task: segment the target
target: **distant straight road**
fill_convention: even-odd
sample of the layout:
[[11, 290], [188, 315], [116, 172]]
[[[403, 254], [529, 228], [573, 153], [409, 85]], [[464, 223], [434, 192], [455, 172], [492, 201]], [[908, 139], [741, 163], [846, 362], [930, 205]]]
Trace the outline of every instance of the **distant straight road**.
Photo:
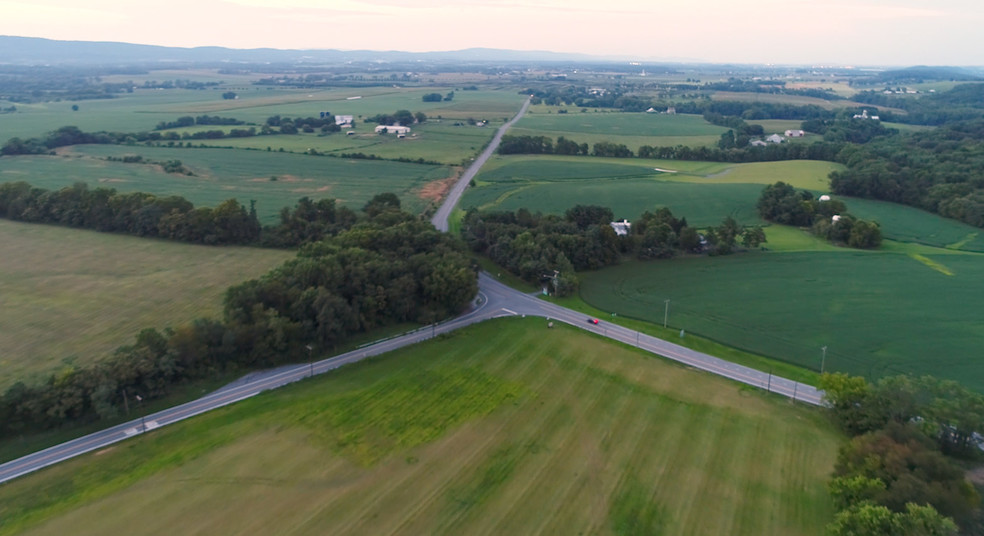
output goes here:
[[[724, 377], [813, 405], [822, 405], [822, 392], [813, 387], [736, 364], [607, 322], [589, 323], [586, 315], [545, 301], [502, 284], [489, 274], [483, 272], [479, 277], [479, 293], [468, 312], [449, 321], [424, 327], [396, 337], [385, 339], [344, 354], [312, 363], [286, 366], [271, 370], [252, 373], [214, 392], [196, 400], [69, 441], [0, 465], [0, 484], [7, 481], [82, 454], [104, 448], [115, 443], [248, 398], [267, 390], [277, 388], [317, 374], [325, 373], [342, 366], [426, 340], [471, 324], [502, 316], [529, 316], [542, 317], [547, 321], [561, 322]], [[455, 188], [458, 192], [454, 199], [450, 195], [433, 220], [436, 227], [446, 232], [448, 216], [470, 180], [497, 146], [505, 129], [524, 114], [530, 104], [528, 99], [518, 114], [498, 131], [489, 146], [461, 178]]]
[[526, 113], [530, 104], [530, 100], [528, 97], [517, 114], [498, 129], [490, 142], [483, 151], [466, 170], [455, 184], [441, 206], [430, 221], [439, 231], [448, 232], [449, 228], [448, 220], [451, 213], [458, 203], [465, 190], [481, 168], [498, 147], [505, 132]]

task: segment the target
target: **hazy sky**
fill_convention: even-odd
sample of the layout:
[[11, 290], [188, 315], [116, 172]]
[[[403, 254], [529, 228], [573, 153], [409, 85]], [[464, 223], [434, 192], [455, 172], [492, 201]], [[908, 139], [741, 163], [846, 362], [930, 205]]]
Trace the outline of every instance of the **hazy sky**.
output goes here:
[[238, 48], [320, 48], [428, 51], [484, 47], [616, 55], [644, 59], [691, 59], [716, 62], [881, 65], [984, 65], [984, 2], [977, 0], [460, 0], [0, 0], [0, 34], [73, 40], [115, 41], [185, 47], [211, 45]]

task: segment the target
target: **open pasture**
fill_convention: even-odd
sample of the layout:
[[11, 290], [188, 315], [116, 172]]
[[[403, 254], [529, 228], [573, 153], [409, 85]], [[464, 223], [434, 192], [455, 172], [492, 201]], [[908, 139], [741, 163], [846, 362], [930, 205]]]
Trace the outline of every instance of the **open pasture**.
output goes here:
[[[428, 204], [420, 195], [421, 189], [428, 183], [450, 177], [449, 167], [385, 161], [355, 160], [276, 152], [207, 148], [179, 148], [105, 145], [72, 146], [60, 156], [19, 156], [0, 159], [0, 181], [24, 181], [39, 187], [55, 189], [77, 182], [114, 188], [120, 191], [141, 191], [161, 195], [182, 195], [199, 206], [214, 206], [226, 199], [235, 198], [245, 205], [255, 199], [258, 214], [264, 224], [274, 223], [281, 208], [294, 205], [300, 197], [322, 198], [331, 197], [353, 208], [360, 208], [377, 193], [390, 192], [397, 194], [408, 211], [420, 211]], [[105, 161], [106, 156], [138, 155], [153, 161], [179, 160], [196, 175], [165, 174], [158, 166]]]
[[825, 485], [841, 439], [821, 414], [708, 375], [692, 371], [564, 326], [548, 331], [542, 319], [496, 320], [248, 400], [0, 486], [0, 534], [151, 534], [278, 533], [301, 534], [746, 534], [819, 535], [834, 512]]
[[669, 115], [638, 113], [582, 113], [573, 107], [567, 114], [528, 113], [510, 130], [510, 134], [520, 135], [547, 136], [555, 139], [561, 136], [579, 143], [595, 144], [600, 141], [625, 144], [634, 152], [642, 145], [665, 146], [687, 145], [698, 146], [715, 144], [727, 129], [708, 123], [699, 115]]
[[558, 214], [577, 204], [592, 204], [611, 207], [618, 217], [634, 218], [645, 211], [667, 206], [676, 214], [686, 216], [692, 225], [716, 225], [728, 214], [745, 223], [761, 223], [755, 205], [764, 185], [783, 180], [799, 187], [826, 192], [829, 172], [842, 168], [836, 164], [814, 161], [794, 161], [740, 164], [678, 161], [545, 156], [497, 156], [476, 179], [476, 187], [467, 190], [461, 207], [500, 210], [515, 210], [519, 208]]
[[289, 258], [290, 252], [252, 248], [200, 246], [58, 227], [0, 220], [0, 327], [0, 349], [0, 392], [16, 382], [76, 363], [80, 365], [105, 356], [123, 344], [131, 344], [139, 330], [150, 327], [160, 329], [204, 316], [220, 315], [224, 290], [229, 286], [260, 275]]
[[874, 378], [898, 373], [929, 374], [959, 381], [973, 389], [984, 392], [984, 369], [979, 360], [980, 341], [984, 334], [978, 306], [984, 298], [984, 257], [976, 254], [898, 247], [876, 252], [835, 250], [823, 244], [811, 251], [808, 243], [783, 234], [775, 244], [780, 252], [752, 252], [722, 258], [694, 257], [644, 263], [631, 261], [613, 268], [583, 274], [581, 296], [586, 302], [606, 311], [662, 324], [665, 302], [669, 298], [669, 326], [815, 370], [821, 369], [821, 347], [827, 346], [825, 369]]

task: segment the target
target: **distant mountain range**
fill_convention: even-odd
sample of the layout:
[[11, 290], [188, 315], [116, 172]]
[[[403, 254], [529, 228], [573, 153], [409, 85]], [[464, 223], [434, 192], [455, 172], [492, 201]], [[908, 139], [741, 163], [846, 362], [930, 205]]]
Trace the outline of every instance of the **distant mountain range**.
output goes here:
[[420, 52], [318, 49], [312, 50], [286, 50], [269, 48], [241, 49], [218, 47], [181, 48], [113, 42], [65, 41], [28, 37], [0, 36], [0, 63], [26, 65], [104, 64], [189, 63], [290, 63], [335, 64], [349, 62], [379, 62], [402, 63], [418, 61], [433, 62], [459, 62], [602, 61], [614, 59], [581, 54], [478, 48], [440, 52]]

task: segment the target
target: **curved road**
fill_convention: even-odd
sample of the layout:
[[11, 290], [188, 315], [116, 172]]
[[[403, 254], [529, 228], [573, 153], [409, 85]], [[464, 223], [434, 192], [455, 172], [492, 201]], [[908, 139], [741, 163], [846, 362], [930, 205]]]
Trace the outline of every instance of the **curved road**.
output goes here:
[[[196, 400], [69, 441], [0, 465], [0, 483], [7, 481], [70, 458], [105, 447], [126, 439], [256, 395], [262, 392], [405, 346], [417, 343], [471, 324], [502, 316], [530, 315], [564, 323], [736, 381], [814, 405], [822, 405], [822, 393], [813, 387], [736, 364], [607, 322], [592, 325], [584, 314], [544, 301], [506, 286], [485, 272], [479, 275], [479, 294], [469, 312], [452, 320], [418, 329], [393, 338], [384, 339], [350, 352], [308, 364], [293, 365], [252, 373], [221, 389]], [[489, 146], [462, 177], [434, 219], [435, 227], [447, 231], [447, 217], [471, 179], [497, 146], [505, 129], [523, 114], [529, 106], [528, 99], [518, 114], [498, 131]]]

